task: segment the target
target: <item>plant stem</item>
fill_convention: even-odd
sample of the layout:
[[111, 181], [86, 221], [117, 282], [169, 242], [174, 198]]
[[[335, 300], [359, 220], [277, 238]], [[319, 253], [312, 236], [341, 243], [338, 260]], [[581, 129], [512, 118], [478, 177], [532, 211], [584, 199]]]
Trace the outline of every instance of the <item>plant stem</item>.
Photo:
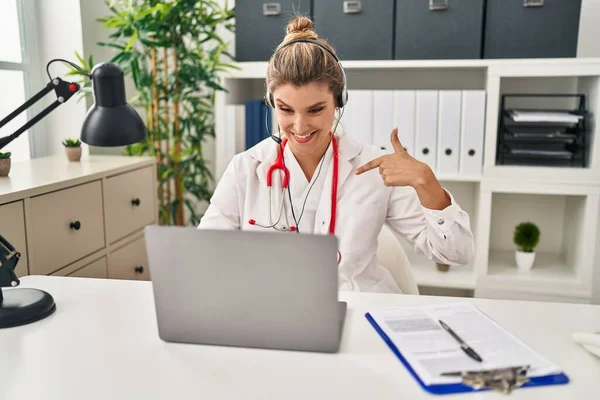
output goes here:
[[179, 108], [180, 94], [178, 70], [178, 65], [177, 36], [173, 34], [173, 53], [174, 75], [175, 88], [174, 89], [174, 130], [173, 134], [174, 138], [174, 157], [175, 183], [175, 197], [177, 202], [176, 207], [176, 225], [184, 225], [184, 217], [183, 208], [184, 204], [183, 193], [183, 185], [181, 177], [180, 163], [181, 153], [181, 141], [179, 115]]
[[[170, 128], [170, 114], [168, 74], [169, 69], [168, 64], [168, 50], [165, 46], [163, 49], [163, 66], [165, 98], [164, 116], [165, 120], [165, 124], [167, 131], [167, 137], [165, 145], [165, 167], [168, 168], [168, 164], [170, 157], [170, 143], [171, 139]], [[170, 178], [166, 180], [166, 210], [167, 220], [171, 221], [171, 185]]]
[[[154, 142], [154, 146], [159, 172], [161, 172], [162, 159], [161, 138], [160, 128], [158, 123], [159, 105], [157, 79], [157, 58], [155, 46], [152, 46], [151, 51], [152, 84], [152, 105], [153, 110], [151, 118], [154, 120], [153, 124], [156, 133]], [[159, 174], [158, 189], [159, 204], [164, 206], [163, 185], [161, 178]]]

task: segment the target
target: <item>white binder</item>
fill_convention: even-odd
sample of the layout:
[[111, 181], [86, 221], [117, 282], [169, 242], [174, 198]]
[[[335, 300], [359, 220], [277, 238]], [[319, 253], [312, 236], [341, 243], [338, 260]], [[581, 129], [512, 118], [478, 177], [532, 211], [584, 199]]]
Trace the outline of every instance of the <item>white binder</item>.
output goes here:
[[428, 164], [433, 171], [436, 171], [437, 135], [438, 94], [438, 91], [428, 90], [418, 90], [416, 93], [416, 121], [415, 150], [414, 157], [419, 160]]
[[373, 126], [373, 96], [371, 90], [348, 90], [349, 97], [348, 102], [344, 109], [341, 122], [344, 132], [355, 138], [358, 142], [365, 144], [373, 144], [373, 138], [372, 132]]
[[373, 144], [385, 150], [389, 153], [393, 152], [390, 138], [391, 132], [395, 126], [394, 113], [395, 109], [394, 100], [394, 92], [391, 90], [373, 90]]
[[414, 156], [415, 152], [415, 115], [416, 105], [415, 101], [416, 93], [414, 90], [396, 90], [394, 93], [394, 126], [398, 127], [398, 136], [401, 143], [408, 153]]
[[459, 169], [461, 175], [477, 176], [482, 174], [483, 161], [486, 95], [485, 91], [477, 90], [462, 91], [462, 101], [461, 130], [460, 140], [461, 144]]
[[453, 176], [459, 174], [459, 151], [460, 141], [459, 141], [461, 121], [461, 103], [462, 95], [461, 91], [453, 90], [444, 90], [439, 92], [438, 123], [437, 169], [437, 173], [447, 176]]

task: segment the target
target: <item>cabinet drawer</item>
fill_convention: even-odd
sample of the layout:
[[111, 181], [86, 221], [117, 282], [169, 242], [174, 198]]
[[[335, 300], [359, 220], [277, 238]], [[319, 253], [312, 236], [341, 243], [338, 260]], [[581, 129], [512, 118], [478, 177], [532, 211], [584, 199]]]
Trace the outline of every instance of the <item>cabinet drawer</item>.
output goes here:
[[484, 58], [533, 58], [576, 57], [581, 6], [581, 0], [487, 0], [485, 32]]
[[97, 181], [38, 196], [31, 199], [31, 208], [33, 225], [33, 253], [35, 257], [35, 274], [48, 274], [104, 247], [104, 229], [101, 182]]
[[150, 280], [144, 236], [143, 236], [127, 244], [111, 253], [108, 269], [108, 277], [112, 279], [143, 280]]
[[118, 240], [154, 221], [156, 217], [154, 204], [156, 200], [156, 195], [154, 188], [152, 166], [138, 170], [111, 177], [106, 180], [105, 193], [106, 224], [108, 243], [113, 243]]
[[96, 278], [107, 278], [107, 261], [105, 256], [71, 273], [66, 276], [73, 277]]
[[431, 1], [415, 0], [398, 0], [396, 7], [395, 59], [477, 59], [481, 57], [481, 49], [484, 8], [484, 0], [435, 0]]
[[29, 274], [28, 266], [27, 245], [25, 231], [25, 223], [23, 205], [23, 201], [16, 201], [16, 202], [0, 205], [0, 235], [4, 237], [21, 255], [15, 271], [16, 276], [21, 277]]
[[394, 8], [394, 0], [345, 1], [315, 0], [313, 4], [315, 30], [321, 38], [325, 38], [334, 48], [340, 60], [392, 60], [393, 40]]
[[262, 0], [245, 0], [236, 2], [235, 6], [236, 20], [236, 61], [267, 61], [284, 37], [286, 33], [286, 27], [290, 18], [295, 12], [307, 15], [311, 14], [310, 1], [302, 0], [284, 0], [271, 2]]

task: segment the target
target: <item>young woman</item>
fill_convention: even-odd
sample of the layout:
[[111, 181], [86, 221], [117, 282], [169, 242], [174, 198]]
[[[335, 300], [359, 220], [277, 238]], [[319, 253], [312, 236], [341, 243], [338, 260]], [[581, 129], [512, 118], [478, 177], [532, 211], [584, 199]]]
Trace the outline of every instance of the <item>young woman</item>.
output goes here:
[[385, 154], [375, 146], [360, 143], [347, 134], [340, 133], [337, 127], [343, 107], [348, 100], [344, 71], [331, 46], [316, 36], [311, 20], [305, 17], [297, 17], [288, 24], [286, 37], [269, 60], [266, 81], [266, 102], [274, 108], [278, 129], [272, 136], [250, 149], [235, 156], [217, 186], [208, 209], [199, 225], [200, 229], [274, 230], [307, 234], [335, 234], [338, 239], [339, 280], [340, 290], [399, 293], [400, 290], [388, 270], [376, 262], [377, 239], [384, 223], [408, 241], [415, 250], [440, 263], [465, 264], [471, 261], [474, 253], [474, 244], [468, 216], [440, 184], [429, 166], [415, 159], [404, 150], [394, 128], [390, 137], [395, 153]]

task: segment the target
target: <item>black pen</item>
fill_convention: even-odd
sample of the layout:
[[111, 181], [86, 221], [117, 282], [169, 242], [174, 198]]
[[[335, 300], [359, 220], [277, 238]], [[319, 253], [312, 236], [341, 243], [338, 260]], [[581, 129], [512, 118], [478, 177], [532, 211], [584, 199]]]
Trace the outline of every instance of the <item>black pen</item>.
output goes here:
[[455, 339], [457, 340], [460, 345], [461, 349], [470, 357], [475, 360], [479, 362], [483, 361], [481, 357], [463, 340], [448, 326], [442, 321], [440, 319], [439, 322], [444, 329]]

